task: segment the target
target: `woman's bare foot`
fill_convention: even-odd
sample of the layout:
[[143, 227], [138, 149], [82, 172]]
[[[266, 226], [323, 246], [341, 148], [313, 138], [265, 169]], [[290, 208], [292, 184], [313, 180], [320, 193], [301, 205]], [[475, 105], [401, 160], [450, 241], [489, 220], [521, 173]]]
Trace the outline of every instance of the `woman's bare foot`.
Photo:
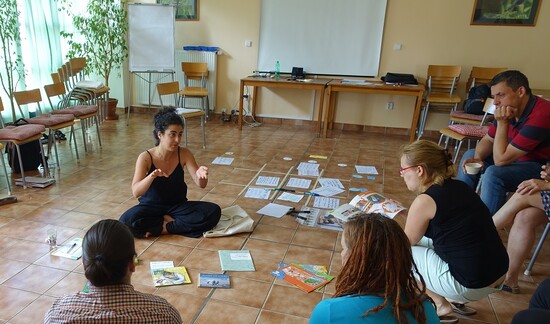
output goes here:
[[167, 231], [166, 225], [171, 222], [174, 221], [174, 218], [169, 215], [164, 215], [163, 227], [161, 235], [162, 234], [169, 234], [168, 229]]

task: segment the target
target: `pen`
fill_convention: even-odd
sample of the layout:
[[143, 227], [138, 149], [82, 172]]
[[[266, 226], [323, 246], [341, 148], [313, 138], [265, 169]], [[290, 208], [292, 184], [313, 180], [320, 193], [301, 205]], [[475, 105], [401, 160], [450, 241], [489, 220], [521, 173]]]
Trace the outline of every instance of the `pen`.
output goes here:
[[307, 220], [307, 218], [305, 217], [294, 214], [287, 214], [289, 215], [303, 220]]
[[67, 251], [68, 255], [72, 250], [75, 246], [76, 248], [76, 245], [78, 244], [74, 243], [73, 244]]
[[296, 191], [292, 189], [278, 188], [273, 188], [272, 190], [276, 191], [287, 192], [296, 192]]
[[315, 196], [320, 196], [319, 194], [311, 192], [305, 192], [302, 194], [306, 195]]

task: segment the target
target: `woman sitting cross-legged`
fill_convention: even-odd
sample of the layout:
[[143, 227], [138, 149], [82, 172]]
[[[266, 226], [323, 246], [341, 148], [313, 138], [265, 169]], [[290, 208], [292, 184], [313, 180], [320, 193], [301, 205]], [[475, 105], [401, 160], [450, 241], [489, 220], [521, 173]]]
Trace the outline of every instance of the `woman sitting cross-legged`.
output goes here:
[[156, 141], [156, 146], [140, 154], [137, 160], [132, 185], [132, 192], [134, 196], [139, 198], [139, 204], [129, 209], [120, 217], [120, 221], [127, 225], [137, 237], [157, 236], [168, 233], [182, 235], [190, 237], [200, 237], [205, 232], [215, 227], [221, 216], [221, 210], [218, 205], [208, 202], [187, 200], [187, 186], [184, 180], [184, 165], [195, 183], [199, 188], [205, 188], [208, 181], [208, 168], [204, 166], [198, 166], [193, 155], [190, 150], [180, 147], [183, 130], [183, 123], [181, 117], [175, 113], [175, 109], [168, 108], [160, 111], [154, 116], [154, 137]]
[[439, 323], [433, 303], [415, 279], [415, 273], [421, 278], [417, 271], [412, 258], [410, 243], [398, 223], [379, 214], [361, 214], [345, 224], [341, 240], [342, 250], [342, 268], [336, 282], [336, 291], [333, 298], [323, 300], [315, 307], [309, 322], [314, 324], [325, 323]]
[[463, 182], [452, 179], [455, 171], [450, 154], [435, 143], [425, 140], [419, 140], [403, 147], [401, 153], [401, 167], [400, 172], [409, 190], [418, 194], [410, 206], [404, 230], [412, 245], [412, 254], [419, 271], [425, 281], [428, 294], [434, 301], [442, 323], [454, 323], [459, 322], [452, 312], [464, 315], [473, 315], [477, 311], [463, 304], [482, 299], [499, 289], [504, 280], [504, 276], [508, 267], [508, 255], [494, 225], [489, 211], [478, 195]]
[[528, 255], [533, 245], [535, 238], [535, 234], [537, 227], [548, 223], [550, 215], [550, 182], [543, 179], [548, 179], [548, 170], [546, 166], [542, 166], [541, 179], [532, 179], [524, 181], [519, 185], [517, 191], [493, 217], [493, 220], [497, 229], [501, 229], [509, 225], [512, 225], [508, 236], [507, 247], [510, 262], [503, 289], [508, 292], [515, 293], [519, 293], [518, 277], [525, 259]]

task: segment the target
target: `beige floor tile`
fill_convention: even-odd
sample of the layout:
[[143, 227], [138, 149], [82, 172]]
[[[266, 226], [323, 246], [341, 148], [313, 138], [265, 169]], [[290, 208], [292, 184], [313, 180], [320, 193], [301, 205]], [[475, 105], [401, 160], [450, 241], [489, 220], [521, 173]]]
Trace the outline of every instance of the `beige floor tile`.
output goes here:
[[295, 233], [295, 230], [278, 226], [269, 225], [265, 225], [261, 223], [256, 226], [256, 227], [251, 235], [251, 238], [259, 239], [269, 241], [281, 243], [290, 243]]
[[54, 302], [55, 298], [50, 296], [42, 295], [25, 308], [23, 310], [10, 320], [10, 323], [18, 324], [18, 323], [22, 324], [33, 323], [39, 323], [43, 322], [45, 314], [49, 309]]
[[200, 324], [203, 323], [243, 323], [254, 323], [261, 309], [214, 300], [212, 300], [207, 303], [206, 307], [202, 310], [194, 323]]
[[165, 290], [166, 289], [159, 289], [156, 294], [164, 298], [176, 308], [180, 314], [182, 319], [183, 323], [190, 323], [196, 315], [200, 310], [204, 302], [205, 298], [194, 295], [186, 294], [180, 294]]
[[297, 288], [288, 286], [274, 285], [269, 295], [266, 303], [264, 309], [276, 312], [309, 318], [316, 304], [321, 301], [322, 294], [317, 292], [307, 293]]
[[214, 299], [248, 306], [257, 308], [261, 308], [271, 287], [270, 283], [235, 277], [233, 275], [230, 279], [231, 283], [231, 289], [216, 289], [211, 297]]
[[0, 300], [0, 319], [7, 321], [17, 314], [22, 310], [29, 305], [35, 300], [40, 297], [40, 294], [35, 293], [13, 288], [6, 287], [2, 285], [0, 288], [0, 294], [2, 297]]
[[266, 310], [262, 310], [259, 318], [257, 324], [275, 324], [279, 323], [292, 324], [308, 324], [309, 318], [302, 317], [285, 314]]
[[2, 285], [7, 287], [24, 290], [37, 293], [42, 294], [56, 284], [62, 279], [68, 275], [68, 271], [61, 270], [35, 265], [30, 265], [20, 272], [4, 282]]

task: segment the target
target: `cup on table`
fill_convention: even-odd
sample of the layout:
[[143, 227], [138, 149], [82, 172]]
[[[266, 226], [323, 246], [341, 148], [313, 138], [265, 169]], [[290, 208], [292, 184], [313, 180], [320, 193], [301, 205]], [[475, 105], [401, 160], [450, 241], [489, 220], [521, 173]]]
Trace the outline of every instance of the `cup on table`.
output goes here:
[[466, 163], [465, 165], [466, 173], [472, 175], [478, 174], [480, 172], [482, 165], [481, 163], [473, 162], [469, 163]]
[[57, 230], [55, 229], [48, 229], [47, 232], [47, 238], [46, 240], [49, 245], [50, 249], [53, 249], [57, 247]]

